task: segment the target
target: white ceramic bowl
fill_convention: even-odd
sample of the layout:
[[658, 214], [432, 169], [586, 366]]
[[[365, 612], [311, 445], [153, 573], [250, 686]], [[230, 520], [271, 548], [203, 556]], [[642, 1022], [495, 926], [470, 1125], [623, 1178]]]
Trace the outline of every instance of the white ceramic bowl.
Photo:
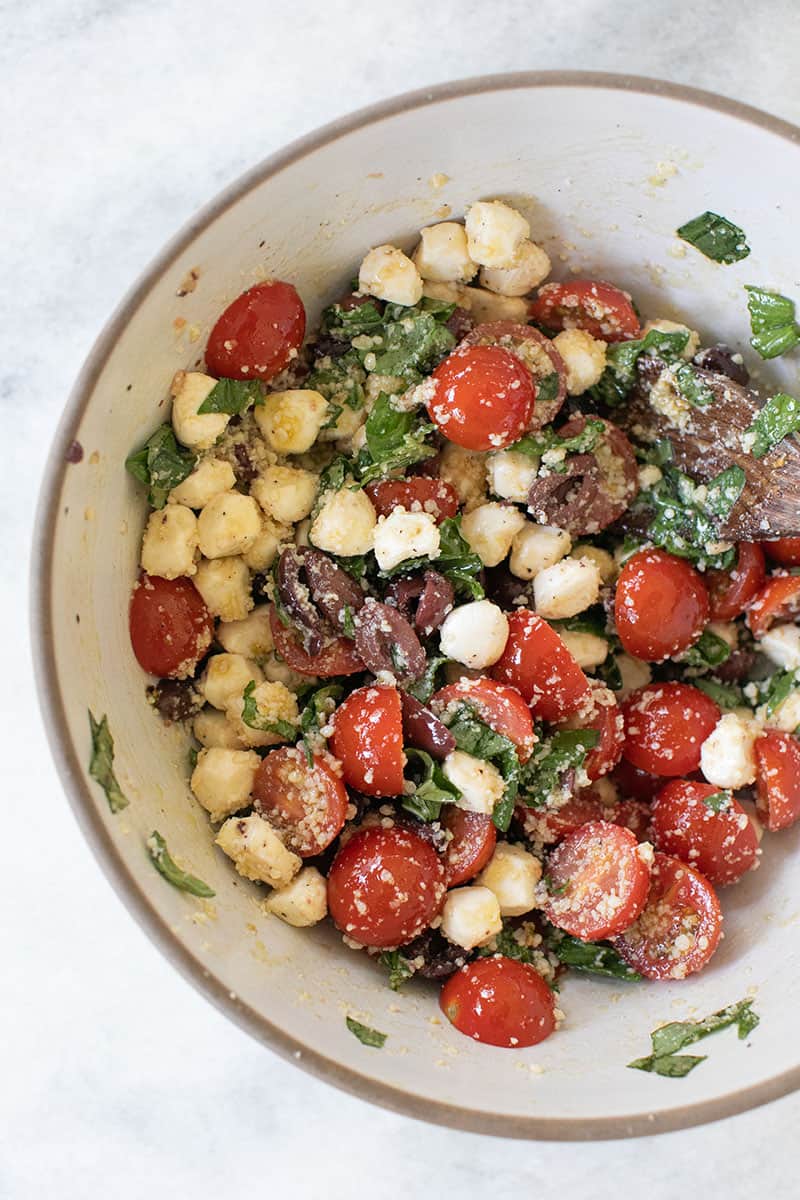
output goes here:
[[[537, 1048], [515, 1052], [470, 1043], [440, 1018], [435, 989], [413, 985], [397, 996], [367, 957], [347, 950], [330, 928], [297, 931], [260, 912], [258, 888], [244, 881], [212, 844], [208, 820], [187, 789], [185, 734], [163, 726], [145, 700], [144, 678], [129, 650], [127, 612], [145, 513], [143, 494], [123, 469], [123, 458], [159, 423], [173, 372], [199, 362], [210, 325], [230, 298], [268, 274], [296, 282], [313, 323], [321, 307], [340, 291], [368, 246], [392, 240], [410, 246], [419, 227], [478, 198], [507, 197], [524, 211], [560, 273], [599, 275], [629, 287], [646, 314], [679, 317], [709, 336], [747, 346], [748, 325], [742, 284], [755, 281], [797, 294], [798, 254], [793, 196], [800, 190], [800, 131], [764, 114], [709, 94], [646, 80], [577, 73], [543, 73], [476, 79], [405, 96], [340, 120], [274, 156], [223, 193], [171, 242], [114, 314], [92, 352], [64, 413], [49, 466], [39, 513], [33, 630], [44, 717], [68, 795], [99, 860], [132, 911], [168, 957], [214, 1003], [271, 1048], [348, 1090], [411, 1115], [477, 1131], [525, 1137], [590, 1138], [643, 1134], [716, 1119], [780, 1095], [800, 1085], [800, 1046], [794, 1022], [800, 1002], [800, 933], [795, 856], [800, 829], [769, 839], [763, 868], [724, 896], [726, 938], [708, 970], [685, 983], [624, 985], [570, 976], [560, 998], [567, 1015], [562, 1031]], [[710, 1058], [688, 1078], [676, 1081], [625, 1069], [626, 1062], [648, 1051], [650, 1029], [665, 1020], [708, 1013], [752, 991], [763, 1022], [746, 1047], [730, 1031], [707, 1043]], [[742, 264], [722, 268], [675, 241], [674, 228], [707, 208], [725, 213], [745, 229], [753, 252]], [[180, 858], [217, 890], [207, 923], [192, 921], [200, 902], [165, 884], [144, 855], [144, 838], [157, 827]], [[87, 773], [90, 748], [87, 708], [110, 717], [119, 779], [132, 802], [115, 817]], [[364, 1047], [345, 1028], [348, 1012], [390, 1035], [382, 1052]], [[80, 464], [67, 464], [66, 449], [76, 439], [85, 450]], [[177, 295], [191, 268], [200, 270], [195, 291]]]

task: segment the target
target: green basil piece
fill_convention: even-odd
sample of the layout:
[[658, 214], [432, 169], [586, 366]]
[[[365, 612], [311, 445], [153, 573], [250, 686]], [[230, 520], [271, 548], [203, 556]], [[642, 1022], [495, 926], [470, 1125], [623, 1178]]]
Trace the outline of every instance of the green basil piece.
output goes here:
[[557, 731], [539, 742], [530, 758], [522, 770], [520, 784], [520, 801], [528, 807], [544, 807], [553, 793], [558, 790], [562, 775], [569, 769], [577, 769], [583, 766], [587, 753], [599, 743], [600, 735], [597, 730], [589, 729]]
[[382, 1048], [387, 1040], [387, 1035], [369, 1027], [348, 1016], [346, 1018], [346, 1025], [348, 1029], [363, 1045], [373, 1048]]
[[431, 456], [434, 452], [434, 447], [424, 439], [433, 431], [433, 425], [420, 421], [417, 412], [397, 409], [392, 404], [389, 396], [381, 392], [367, 419], [365, 427], [366, 445], [359, 455], [356, 465], [362, 484], [383, 478]]
[[145, 843], [150, 859], [158, 871], [170, 884], [178, 889], [202, 898], [209, 898], [214, 896], [215, 892], [203, 881], [179, 868], [170, 855], [165, 840], [157, 831], [153, 831]]
[[728, 791], [722, 790], [706, 797], [703, 797], [703, 804], [715, 814], [719, 814], [729, 810], [732, 804], [732, 794]]
[[745, 434], [753, 437], [751, 452], [755, 458], [761, 458], [771, 449], [778, 444], [786, 437], [800, 431], [800, 401], [785, 393], [778, 393], [768, 399]]
[[676, 232], [678, 237], [697, 248], [704, 256], [717, 263], [729, 265], [742, 260], [751, 253], [744, 231], [725, 217], [711, 211], [707, 211], [680, 226]]
[[604, 432], [604, 423], [598, 419], [588, 418], [582, 430], [577, 434], [567, 437], [563, 437], [551, 427], [547, 427], [535, 433], [529, 434], [510, 446], [508, 449], [536, 457], [540, 457], [547, 452], [556, 449], [562, 449], [567, 453], [587, 453], [595, 448], [598, 438]]
[[219, 379], [215, 385], [198, 408], [198, 414], [216, 414], [239, 415], [246, 411], [251, 405], [263, 403], [264, 395], [259, 382], [228, 379]]
[[242, 722], [257, 731], [273, 733], [289, 741], [294, 741], [298, 735], [298, 727], [292, 723], [281, 719], [274, 721], [267, 720], [259, 711], [254, 693], [256, 688], [255, 680], [251, 680], [247, 685], [243, 694]]
[[578, 971], [631, 982], [639, 981], [643, 977], [625, 962], [611, 943], [606, 941], [592, 942], [585, 942], [566, 934], [558, 936], [558, 931], [553, 931], [548, 940], [548, 947], [562, 963]]
[[678, 391], [688, 403], [696, 407], [705, 407], [713, 403], [714, 396], [708, 384], [691, 363], [683, 363], [673, 368], [673, 377]]
[[120, 787], [113, 769], [114, 757], [114, 743], [105, 714], [98, 723], [89, 709], [88, 713], [91, 733], [92, 751], [89, 766], [89, 773], [100, 785], [105, 793], [111, 813], [117, 813], [126, 807], [129, 802]]
[[777, 293], [752, 285], [746, 285], [748, 307], [752, 332], [751, 345], [763, 359], [770, 359], [781, 355], [794, 348], [800, 341], [800, 329], [795, 321], [795, 305], [792, 300]]
[[736, 1025], [739, 1039], [744, 1040], [758, 1026], [760, 1018], [752, 1009], [753, 1000], [743, 1000], [696, 1021], [671, 1022], [651, 1032], [652, 1054], [644, 1058], [637, 1059], [628, 1064], [629, 1068], [647, 1071], [669, 1077], [683, 1077], [706, 1058], [690, 1055], [679, 1055], [679, 1051], [729, 1026]]
[[669, 364], [680, 360], [689, 338], [689, 330], [668, 332], [652, 329], [643, 338], [620, 342], [608, 346], [604, 373], [598, 383], [588, 390], [593, 399], [614, 408], [625, 402], [636, 381], [636, 365], [641, 355], [649, 355]]
[[409, 795], [402, 795], [401, 806], [424, 822], [438, 821], [443, 803], [456, 803], [461, 794], [458, 788], [447, 779], [440, 763], [433, 759], [427, 752], [414, 748], [406, 748], [407, 772], [414, 784], [414, 791]]
[[745, 703], [741, 690], [733, 685], [724, 685], [713, 679], [697, 678], [692, 680], [693, 685], [701, 690], [717, 703], [720, 708], [730, 710], [741, 706]]
[[679, 661], [684, 665], [695, 668], [712, 669], [727, 661], [731, 654], [731, 648], [725, 640], [706, 628], [696, 643], [679, 656]]
[[148, 501], [155, 510], [163, 508], [171, 491], [186, 479], [196, 465], [198, 457], [177, 443], [171, 424], [163, 423], [139, 450], [130, 454], [125, 461], [125, 467], [137, 480], [148, 487]]
[[415, 970], [407, 958], [398, 950], [384, 951], [378, 956], [378, 961], [388, 972], [388, 985], [394, 991], [399, 990], [403, 983], [414, 975]]
[[681, 1078], [689, 1074], [693, 1069], [706, 1060], [706, 1056], [684, 1055], [665, 1055], [658, 1057], [653, 1054], [644, 1058], [636, 1059], [626, 1065], [630, 1068], [640, 1070], [666, 1077]]
[[450, 708], [442, 717], [454, 738], [458, 749], [475, 757], [492, 763], [502, 775], [505, 782], [504, 796], [496, 803], [493, 813], [493, 822], [500, 831], [508, 830], [519, 788], [520, 765], [517, 747], [510, 739], [498, 733], [482, 720], [473, 707], [466, 703], [461, 703]]

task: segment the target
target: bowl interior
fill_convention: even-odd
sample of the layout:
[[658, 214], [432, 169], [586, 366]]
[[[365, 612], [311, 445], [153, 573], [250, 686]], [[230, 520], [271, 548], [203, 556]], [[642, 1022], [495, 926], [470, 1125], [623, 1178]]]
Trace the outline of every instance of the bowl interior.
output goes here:
[[[144, 679], [129, 650], [126, 616], [145, 513], [142, 495], [123, 468], [124, 457], [162, 420], [172, 374], [200, 362], [209, 326], [228, 300], [259, 279], [276, 274], [296, 282], [312, 320], [352, 275], [366, 247], [390, 240], [410, 247], [420, 226], [462, 211], [475, 198], [507, 197], [529, 217], [534, 237], [549, 249], [557, 276], [596, 275], [628, 287], [645, 315], [681, 318], [708, 336], [746, 348], [749, 328], [742, 284], [753, 282], [793, 292], [798, 269], [794, 212], [786, 200], [800, 183], [800, 150], [777, 125], [699, 103], [686, 91], [628, 90], [619, 82], [554, 76], [450, 89], [375, 112], [298, 145], [233, 189], [178, 238], [116, 315], [90, 360], [60, 432], [42, 511], [36, 634], [46, 717], [77, 813], [125, 897], [177, 964], [218, 1003], [271, 1045], [346, 1087], [419, 1116], [485, 1131], [525, 1136], [580, 1137], [646, 1132], [720, 1116], [797, 1086], [799, 1053], [791, 1022], [800, 997], [800, 911], [794, 886], [798, 830], [765, 841], [762, 868], [724, 896], [726, 937], [709, 970], [684, 984], [631, 986], [571, 976], [562, 987], [565, 1026], [542, 1046], [512, 1053], [473, 1044], [453, 1031], [438, 1011], [435, 990], [413, 985], [398, 995], [386, 988], [383, 972], [325, 928], [297, 932], [260, 911], [260, 890], [239, 877], [212, 844], [208, 820], [187, 789], [187, 738], [160, 723], [145, 700]], [[709, 1061], [678, 1082], [624, 1069], [627, 1062], [648, 1051], [650, 1030], [659, 1022], [711, 1012], [752, 992], [763, 1023], [746, 1045], [729, 1032], [708, 1043]], [[753, 253], [741, 264], [721, 268], [674, 238], [675, 227], [708, 208], [722, 212], [746, 230]], [[130, 806], [115, 816], [86, 772], [90, 749], [87, 709], [107, 715], [116, 744], [116, 768]], [[217, 890], [213, 901], [199, 901], [174, 890], [155, 873], [144, 852], [144, 838], [156, 827], [178, 859]], [[389, 1034], [383, 1051], [365, 1048], [347, 1031], [347, 1013]], [[85, 450], [81, 463], [65, 465], [64, 448], [75, 437]], [[791, 388], [787, 366], [769, 368], [769, 382]], [[191, 268], [199, 273], [194, 291], [178, 295]]]

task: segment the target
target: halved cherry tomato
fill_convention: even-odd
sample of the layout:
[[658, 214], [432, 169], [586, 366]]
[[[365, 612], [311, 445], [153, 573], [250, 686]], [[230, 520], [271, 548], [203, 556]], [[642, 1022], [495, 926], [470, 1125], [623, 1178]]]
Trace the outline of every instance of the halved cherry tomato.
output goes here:
[[640, 851], [635, 835], [629, 829], [604, 821], [594, 821], [582, 826], [565, 837], [548, 858], [549, 897], [544, 910], [549, 921], [572, 935], [588, 941], [611, 937], [629, 927], [644, 907], [648, 892], [650, 872], [649, 863]]
[[462, 679], [441, 689], [433, 695], [430, 703], [434, 712], [441, 714], [449, 705], [463, 703], [474, 708], [478, 716], [492, 729], [512, 741], [517, 748], [520, 761], [524, 763], [530, 758], [536, 739], [531, 712], [521, 694], [516, 688], [486, 677], [481, 677], [474, 679]]
[[777, 831], [788, 827], [800, 818], [800, 745], [791, 734], [775, 730], [767, 730], [755, 743], [755, 753], [758, 768], [756, 786], [757, 790], [756, 805], [757, 812], [768, 830]]
[[590, 685], [587, 678], [561, 638], [541, 617], [528, 609], [518, 609], [508, 615], [509, 635], [502, 656], [490, 670], [493, 677], [516, 688], [531, 706], [535, 715], [549, 721], [562, 720], [589, 703], [591, 699]]
[[785, 566], [800, 566], [800, 537], [788, 537], [780, 539], [761, 543], [767, 554], [771, 559]]
[[454, 887], [471, 879], [480, 872], [492, 856], [496, 843], [496, 828], [490, 815], [467, 811], [453, 804], [443, 806], [440, 823], [452, 836], [444, 852], [444, 861], [448, 887]]
[[[674, 779], [659, 791], [652, 806], [653, 840], [658, 849], [696, 868], [713, 884], [722, 885], [735, 882], [757, 863], [758, 835], [745, 810], [730, 794], [722, 795], [718, 787], [704, 782]], [[705, 803], [713, 796], [712, 804]]]
[[618, 579], [615, 597], [615, 624], [624, 649], [631, 655], [645, 661], [656, 662], [678, 654], [689, 647], [700, 636], [709, 616], [709, 599], [707, 589], [699, 573], [687, 562], [661, 550], [654, 549], [637, 552], [625, 564]]
[[625, 732], [624, 757], [637, 768], [661, 776], [684, 776], [698, 769], [702, 744], [715, 727], [721, 716], [720, 708], [705, 693], [688, 684], [669, 682], [661, 684], [649, 684], [632, 692], [622, 704]]
[[403, 793], [403, 730], [401, 697], [396, 687], [370, 686], [356, 690], [336, 709], [333, 719], [332, 754], [341, 761], [344, 780], [350, 786], [370, 796], [395, 796]]
[[206, 364], [210, 374], [220, 378], [270, 380], [287, 366], [302, 343], [305, 331], [306, 317], [304, 307], [296, 290], [291, 284], [279, 280], [255, 285], [244, 292], [226, 308], [211, 330], [205, 354]]
[[625, 961], [646, 978], [656, 980], [682, 979], [704, 967], [716, 950], [721, 934], [722, 913], [713, 885], [699, 872], [673, 857], [657, 852], [653, 864], [650, 889], [645, 907], [639, 919], [627, 930], [615, 939], [615, 946]]
[[635, 836], [638, 842], [651, 840], [652, 827], [651, 822], [651, 807], [648, 803], [632, 799], [622, 799], [605, 810], [604, 818], [614, 824], [620, 825], [630, 830]]
[[533, 320], [548, 329], [557, 330], [579, 328], [606, 342], [617, 342], [636, 337], [640, 334], [640, 323], [629, 297], [617, 287], [601, 281], [579, 279], [564, 283], [551, 282], [540, 288], [537, 296], [530, 304], [530, 314]]
[[275, 609], [270, 607], [270, 622], [275, 649], [290, 669], [300, 674], [325, 678], [341, 675], [351, 675], [364, 670], [364, 664], [356, 652], [354, 642], [344, 637], [335, 638], [316, 655], [311, 655], [303, 649], [299, 636], [294, 630], [282, 624]]
[[595, 780], [611, 771], [621, 757], [625, 738], [624, 721], [613, 692], [605, 686], [593, 684], [590, 711], [572, 716], [560, 724], [560, 728], [595, 730], [601, 735], [597, 745], [588, 752], [584, 764], [584, 769], [589, 780]]
[[438, 524], [445, 519], [454, 517], [458, 510], [458, 496], [452, 485], [439, 478], [420, 475], [405, 479], [390, 479], [367, 485], [365, 489], [378, 516], [387, 516], [398, 506], [410, 511], [422, 510], [432, 515]]
[[329, 871], [327, 892], [330, 915], [338, 929], [362, 945], [384, 948], [405, 944], [420, 934], [440, 912], [445, 896], [445, 870], [440, 856], [429, 842], [408, 827], [397, 824], [389, 828], [371, 826], [358, 829], [337, 853]]
[[171, 580], [143, 574], [133, 589], [129, 613], [129, 630], [133, 651], [141, 667], [146, 671], [162, 677], [183, 678], [193, 675], [197, 664], [211, 645], [214, 631], [214, 622], [201, 596], [189, 578], [181, 577]]
[[611, 776], [612, 781], [616, 784], [623, 798], [629, 798], [642, 801], [651, 801], [663, 785], [663, 778], [635, 766], [623, 757], [614, 770]]
[[429, 415], [446, 439], [470, 450], [499, 450], [519, 439], [527, 427], [534, 405], [535, 391], [531, 373], [523, 363], [509, 351], [498, 346], [476, 345], [456, 348], [432, 373], [433, 395], [426, 403]]
[[[464, 337], [460, 349], [472, 346], [498, 346], [510, 352], [526, 366], [531, 374], [536, 394], [533, 411], [528, 422], [528, 431], [537, 430], [552, 421], [560, 410], [567, 395], [567, 368], [553, 341], [532, 326], [503, 320], [483, 323], [476, 326]], [[555, 377], [558, 382], [554, 395], [552, 387]], [[547, 392], [541, 388], [547, 379]]]
[[303, 751], [295, 747], [283, 747], [269, 753], [262, 761], [256, 772], [252, 792], [255, 809], [284, 835], [288, 847], [303, 857], [321, 853], [333, 840], [344, 826], [349, 800], [344, 784], [323, 756], [315, 755], [310, 765]]
[[764, 635], [775, 621], [789, 620], [800, 614], [800, 576], [780, 575], [769, 578], [749, 605], [746, 621], [756, 640]]
[[737, 562], [729, 571], [713, 570], [707, 572], [705, 578], [709, 593], [711, 619], [715, 621], [731, 621], [742, 613], [764, 583], [765, 577], [765, 563], [763, 550], [757, 543], [739, 542]]
[[442, 988], [439, 1006], [458, 1031], [481, 1043], [508, 1048], [532, 1047], [547, 1038], [555, 1029], [555, 1002], [553, 992], [533, 967], [517, 960], [498, 955], [479, 959], [467, 964], [449, 978]]
[[546, 845], [554, 845], [579, 828], [589, 823], [606, 819], [606, 807], [593, 788], [585, 788], [570, 798], [562, 805], [554, 809], [528, 807], [517, 805], [514, 815], [521, 825], [528, 840]]

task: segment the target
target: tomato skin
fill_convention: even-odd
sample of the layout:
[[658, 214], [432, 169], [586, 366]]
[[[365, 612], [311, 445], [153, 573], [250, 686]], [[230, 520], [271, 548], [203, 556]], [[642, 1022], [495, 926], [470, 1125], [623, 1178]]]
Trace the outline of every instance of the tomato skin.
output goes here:
[[624, 722], [614, 694], [611, 690], [603, 686], [595, 685], [592, 689], [592, 707], [588, 713], [570, 717], [561, 724], [561, 728], [596, 730], [600, 735], [600, 740], [596, 746], [588, 752], [584, 764], [584, 769], [591, 782], [609, 773], [621, 758], [625, 739]]
[[625, 740], [623, 755], [633, 766], [655, 775], [671, 777], [688, 775], [699, 768], [702, 743], [715, 727], [721, 715], [719, 707], [703, 692], [688, 684], [670, 682], [661, 684], [649, 684], [631, 693], [622, 704], [625, 725]]
[[444, 853], [444, 860], [448, 889], [469, 881], [476, 876], [490, 860], [496, 844], [496, 829], [490, 815], [466, 811], [453, 804], [444, 805], [440, 822], [443, 828], [451, 833], [452, 837]]
[[579, 279], [564, 283], [551, 282], [540, 288], [537, 296], [530, 304], [530, 317], [545, 328], [559, 331], [568, 328], [579, 328], [602, 340], [611, 343], [637, 337], [640, 333], [640, 323], [630, 300], [620, 289], [601, 281]]
[[731, 621], [741, 614], [765, 582], [765, 564], [764, 553], [760, 545], [750, 542], [739, 542], [737, 563], [728, 571], [714, 570], [706, 572], [706, 582], [709, 592], [710, 618], [715, 621]]
[[457, 347], [433, 372], [434, 394], [425, 404], [431, 419], [446, 439], [467, 449], [478, 450], [502, 449], [520, 438], [527, 427], [534, 407], [535, 391], [530, 371], [509, 351], [498, 346], [473, 345]]
[[129, 611], [129, 630], [133, 652], [142, 669], [159, 677], [182, 678], [193, 675], [198, 662], [210, 647], [214, 632], [214, 622], [202, 598], [190, 579], [182, 576], [172, 580], [143, 574], [133, 589]]
[[420, 508], [434, 516], [437, 524], [457, 514], [459, 504], [457, 492], [449, 483], [436, 477], [420, 475], [405, 479], [389, 479], [367, 485], [365, 489], [378, 516], [387, 516], [398, 506], [410, 511]]
[[541, 617], [528, 609], [518, 609], [508, 615], [509, 635], [502, 656], [491, 669], [491, 676], [517, 689], [530, 705], [535, 715], [549, 721], [559, 721], [580, 710], [591, 701], [591, 692], [588, 680], [561, 638]]
[[472, 706], [480, 718], [496, 732], [506, 737], [516, 745], [520, 762], [528, 762], [536, 741], [532, 714], [521, 694], [516, 688], [486, 677], [472, 679], [462, 679], [437, 691], [431, 699], [430, 706], [438, 715], [451, 704], [461, 702]]
[[305, 332], [306, 314], [298, 293], [291, 284], [281, 281], [273, 281], [255, 285], [244, 292], [227, 307], [218, 319], [209, 336], [205, 357], [209, 373], [217, 378], [270, 380], [287, 366], [302, 343]]
[[464, 966], [446, 981], [440, 994], [440, 1008], [459, 1032], [481, 1043], [506, 1048], [521, 1048], [535, 1045], [547, 1038], [555, 1029], [554, 994], [533, 966], [498, 955], [478, 959]]
[[757, 765], [756, 796], [756, 808], [759, 816], [768, 830], [773, 832], [788, 828], [800, 818], [800, 745], [791, 734], [775, 730], [767, 730], [754, 744]]
[[777, 575], [769, 578], [750, 603], [745, 621], [756, 639], [761, 638], [776, 621], [793, 619], [800, 611], [800, 576]]
[[328, 875], [328, 904], [331, 917], [339, 930], [363, 945], [381, 948], [395, 947], [411, 941], [431, 923], [441, 910], [445, 895], [445, 871], [441, 858], [429, 842], [408, 827], [397, 824], [389, 828], [370, 826], [357, 830], [337, 853]]
[[615, 624], [624, 649], [632, 656], [650, 662], [658, 662], [686, 650], [700, 636], [709, 616], [709, 599], [707, 589], [699, 573], [687, 561], [653, 548], [635, 553], [625, 564], [618, 579], [615, 597]]
[[[649, 885], [649, 865], [639, 853], [636, 836], [625, 827], [600, 820], [583, 825], [565, 837], [549, 856], [547, 868], [550, 881], [550, 897], [544, 907], [545, 914], [550, 922], [572, 935], [588, 941], [614, 936], [630, 926], [644, 907]], [[616, 898], [613, 910], [608, 902], [611, 896]]]
[[557, 809], [539, 809], [517, 805], [514, 816], [522, 826], [527, 840], [545, 845], [554, 845], [582, 826], [592, 822], [606, 819], [606, 807], [592, 788], [584, 788]]
[[330, 744], [333, 755], [341, 761], [343, 776], [346, 784], [372, 797], [402, 795], [404, 765], [402, 711], [401, 699], [396, 687], [369, 686], [355, 690], [337, 708], [333, 717], [333, 734]]
[[780, 539], [761, 543], [770, 559], [784, 566], [800, 566], [800, 537], [788, 537]]
[[[553, 341], [531, 325], [504, 320], [479, 323], [464, 337], [460, 348], [477, 345], [486, 346], [500, 346], [507, 349], [524, 363], [531, 373], [535, 390], [534, 408], [527, 426], [528, 431], [536, 431], [552, 421], [561, 409], [567, 394], [567, 371], [566, 366]], [[539, 390], [542, 382], [554, 374], [558, 377], [557, 393], [549, 399], [544, 398]]]
[[313, 765], [308, 763], [305, 753], [296, 747], [283, 747], [268, 753], [256, 771], [253, 788], [253, 799], [256, 810], [285, 836], [286, 844], [299, 855], [306, 857], [318, 854], [327, 848], [344, 826], [349, 800], [345, 785], [322, 755], [314, 756]]
[[[615, 939], [615, 946], [625, 961], [646, 978], [653, 980], [682, 979], [706, 965], [716, 949], [721, 935], [722, 912], [713, 886], [700, 872], [670, 856], [656, 851], [651, 877], [651, 885], [646, 904], [640, 919]], [[676, 941], [682, 934], [690, 943], [682, 949], [677, 948]]]
[[663, 785], [663, 778], [635, 766], [623, 757], [617, 765], [611, 776], [612, 780], [618, 787], [622, 797], [648, 802], [652, 800]]
[[758, 836], [743, 807], [732, 796], [724, 810], [715, 812], [704, 803], [705, 799], [719, 793], [720, 788], [704, 782], [673, 779], [660, 790], [652, 805], [653, 838], [656, 848], [699, 870], [712, 884], [723, 885], [735, 882], [757, 864]]
[[300, 674], [323, 678], [357, 673], [364, 670], [364, 664], [356, 652], [353, 641], [342, 637], [336, 638], [316, 656], [310, 655], [303, 649], [299, 637], [294, 630], [283, 625], [273, 605], [270, 609], [270, 624], [276, 651], [291, 669]]

